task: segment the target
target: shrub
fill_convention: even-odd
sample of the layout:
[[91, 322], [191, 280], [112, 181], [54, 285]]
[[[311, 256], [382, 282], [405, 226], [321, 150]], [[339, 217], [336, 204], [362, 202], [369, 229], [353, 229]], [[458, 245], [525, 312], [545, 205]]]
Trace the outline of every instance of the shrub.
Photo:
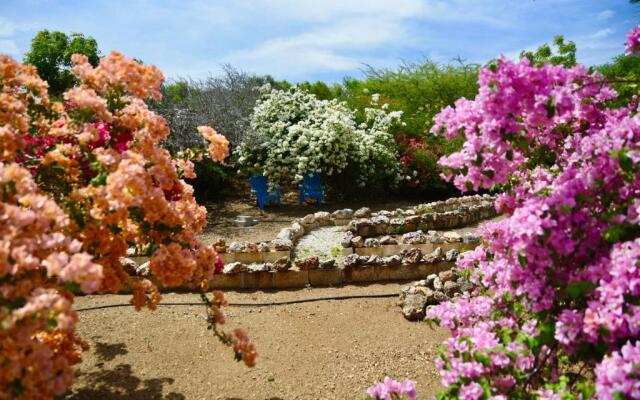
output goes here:
[[[640, 394], [639, 343], [640, 331], [640, 199], [640, 121], [635, 104], [608, 110], [604, 105], [616, 96], [599, 73], [590, 73], [582, 65], [571, 68], [546, 64], [536, 68], [526, 59], [516, 63], [500, 58], [491, 69], [483, 69], [479, 76], [480, 92], [473, 100], [462, 99], [438, 114], [433, 131], [450, 137], [461, 135], [466, 139], [462, 150], [440, 160], [460, 190], [475, 190], [501, 184], [504, 189], [496, 205], [507, 217], [482, 227], [485, 243], [457, 263], [480, 286], [475, 295], [430, 308], [428, 316], [453, 332], [437, 362], [444, 388], [439, 398], [495, 399], [518, 398], [638, 398]], [[637, 43], [638, 29], [630, 35], [630, 47]], [[539, 157], [544, 152], [554, 157]]]
[[401, 112], [388, 112], [380, 108], [365, 108], [364, 122], [357, 124], [354, 115], [345, 104], [336, 100], [319, 100], [313, 95], [296, 88], [286, 91], [267, 88], [254, 110], [251, 123], [254, 136], [246, 139], [237, 150], [238, 160], [242, 171], [249, 174], [259, 174], [267, 176], [272, 184], [301, 181], [306, 172], [317, 172], [327, 176], [339, 174], [349, 167], [351, 172], [357, 171], [356, 182], [361, 186], [378, 182], [393, 183], [399, 179], [399, 168], [395, 143], [390, 129], [400, 122]]
[[[48, 398], [63, 394], [73, 381], [73, 366], [80, 361], [80, 352], [88, 346], [75, 333], [76, 313], [72, 307], [74, 293], [115, 292], [124, 287], [133, 290], [131, 302], [136, 308], [155, 308], [161, 298], [158, 288], [148, 279], [127, 274], [120, 263], [130, 246], [150, 256], [150, 271], [157, 282], [166, 287], [185, 285], [205, 291], [217, 265], [214, 249], [195, 238], [205, 224], [206, 210], [195, 202], [192, 188], [179, 178], [176, 163], [184, 176], [193, 176], [193, 166], [189, 160], [175, 161], [158, 145], [169, 133], [165, 120], [149, 110], [142, 99], [159, 98], [162, 73], [154, 66], [144, 66], [115, 52], [101, 60], [95, 69], [83, 55], [72, 55], [72, 70], [81, 85], [64, 92], [65, 103], [49, 101], [46, 84], [37, 74], [34, 67], [22, 65], [7, 56], [0, 56], [0, 258], [0, 392], [11, 398]], [[228, 335], [216, 327], [225, 321], [220, 310], [226, 303], [221, 293], [215, 293], [212, 301], [203, 296], [208, 307], [209, 325], [217, 337], [235, 349], [238, 358], [253, 366], [256, 351], [240, 329]], [[228, 143], [209, 129], [202, 129], [212, 144], [212, 159], [219, 160], [228, 150]]]

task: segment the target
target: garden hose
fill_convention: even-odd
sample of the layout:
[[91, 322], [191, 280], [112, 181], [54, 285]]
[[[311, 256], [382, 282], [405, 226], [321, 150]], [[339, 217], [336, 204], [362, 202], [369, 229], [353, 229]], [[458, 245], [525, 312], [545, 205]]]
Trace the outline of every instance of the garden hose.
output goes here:
[[[229, 303], [229, 306], [236, 307], [263, 307], [298, 304], [322, 301], [358, 299], [375, 298], [386, 298], [397, 297], [399, 293], [386, 293], [382, 294], [358, 295], [329, 296], [309, 298], [305, 299], [280, 301], [261, 303]], [[82, 308], [75, 310], [79, 312], [89, 311], [112, 308], [127, 307], [132, 307], [133, 305], [129, 303], [120, 303], [116, 304], [109, 304], [105, 305]], [[167, 302], [163, 303], [159, 303], [158, 306], [201, 306], [205, 304], [201, 302]]]

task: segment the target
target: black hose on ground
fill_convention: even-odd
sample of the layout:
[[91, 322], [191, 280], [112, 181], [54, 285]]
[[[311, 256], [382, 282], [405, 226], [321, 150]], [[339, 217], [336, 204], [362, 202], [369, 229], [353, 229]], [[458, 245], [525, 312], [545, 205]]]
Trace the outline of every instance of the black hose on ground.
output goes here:
[[[229, 303], [229, 306], [242, 307], [262, 307], [299, 304], [312, 302], [336, 300], [363, 299], [370, 298], [386, 298], [397, 297], [399, 293], [386, 293], [384, 294], [356, 295], [332, 296], [309, 298], [305, 299], [281, 301], [262, 303]], [[125, 307], [132, 307], [132, 304], [126, 303], [118, 303], [77, 309], [78, 312], [90, 311], [103, 309]], [[159, 303], [158, 306], [202, 306], [203, 302], [166, 302], [164, 303]]]

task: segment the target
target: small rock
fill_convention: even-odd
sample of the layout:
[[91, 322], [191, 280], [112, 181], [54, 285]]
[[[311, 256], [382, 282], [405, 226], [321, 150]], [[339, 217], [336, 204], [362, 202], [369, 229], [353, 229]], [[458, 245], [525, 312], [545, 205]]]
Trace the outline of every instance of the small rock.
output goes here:
[[422, 253], [420, 249], [416, 248], [413, 248], [402, 252], [404, 253], [402, 257], [402, 262], [406, 264], [418, 264], [420, 261], [422, 257]]
[[387, 235], [388, 236], [383, 236], [383, 237], [379, 239], [380, 244], [383, 245], [393, 245], [398, 243], [396, 239], [392, 237]]
[[427, 304], [427, 298], [424, 294], [420, 293], [410, 293], [412, 294], [407, 294], [403, 301], [402, 312], [405, 318], [412, 321], [417, 320], [422, 320], [425, 316], [425, 308]]
[[455, 262], [457, 259], [459, 255], [459, 251], [456, 249], [452, 249], [448, 251], [447, 251], [445, 255], [445, 261], [450, 262]]
[[244, 252], [245, 248], [244, 244], [242, 243], [236, 242], [232, 242], [228, 247], [228, 251], [231, 253], [239, 253]]
[[442, 271], [438, 274], [438, 278], [443, 282], [451, 281], [455, 281], [457, 278], [457, 274], [452, 270], [444, 270], [446, 271]]
[[284, 228], [282, 229], [281, 229], [277, 236], [278, 239], [288, 240], [293, 241], [294, 237], [294, 235], [290, 228]]
[[121, 265], [125, 272], [129, 275], [136, 275], [136, 271], [138, 268], [138, 264], [133, 260], [129, 258], [125, 257], [121, 257], [120, 260]]
[[150, 262], [148, 261], [140, 265], [136, 268], [135, 272], [137, 276], [148, 276], [150, 272]]
[[384, 262], [383, 258], [377, 255], [371, 255], [365, 264], [367, 265], [380, 266], [384, 264]]
[[461, 242], [462, 240], [462, 236], [458, 233], [454, 231], [448, 231], [443, 234], [443, 238], [444, 238], [446, 242], [450, 243]]
[[438, 304], [444, 301], [447, 301], [448, 299], [446, 295], [441, 291], [438, 290], [433, 292], [433, 298], [435, 303]]
[[331, 217], [335, 219], [350, 219], [354, 216], [354, 211], [351, 209], [340, 209], [342, 210], [337, 210], [332, 213]]
[[245, 242], [244, 245], [245, 247], [244, 252], [247, 253], [253, 253], [258, 252], [257, 244], [250, 242]]
[[328, 225], [332, 223], [331, 219], [331, 215], [329, 212], [323, 211], [319, 211], [314, 214], [315, 221], [319, 224], [322, 225]]
[[455, 293], [459, 293], [460, 291], [460, 287], [456, 282], [452, 281], [448, 281], [444, 283], [443, 290], [446, 295], [450, 297], [452, 297]]
[[431, 274], [427, 276], [426, 281], [427, 282], [427, 286], [433, 288], [433, 283], [437, 277], [439, 276], [435, 274]]
[[351, 247], [351, 242], [354, 236], [352, 232], [350, 231], [346, 231], [343, 236], [341, 240], [341, 244], [343, 248], [347, 248]]
[[252, 273], [259, 272], [267, 272], [271, 270], [273, 266], [273, 265], [269, 263], [252, 263], [254, 264], [249, 264], [247, 267], [247, 271]]
[[466, 279], [462, 277], [458, 278], [457, 283], [459, 287], [461, 292], [471, 292], [474, 288], [474, 287], [473, 283]]
[[380, 247], [380, 242], [375, 238], [369, 238], [364, 241], [364, 247], [368, 247], [371, 248], [376, 247]]
[[137, 249], [135, 247], [131, 247], [127, 249], [126, 254], [128, 256], [135, 256], [137, 252]]
[[279, 251], [286, 251], [291, 250], [293, 246], [293, 242], [291, 240], [279, 239], [275, 239], [271, 241], [271, 247], [276, 250]]
[[358, 265], [360, 261], [360, 257], [357, 254], [353, 253], [355, 254], [350, 254], [345, 257], [343, 262], [345, 267], [354, 267]]
[[383, 265], [390, 266], [396, 266], [401, 265], [402, 261], [401, 257], [398, 255], [391, 255], [393, 256], [384, 257], [383, 260]]
[[316, 256], [309, 256], [304, 258], [296, 259], [295, 261], [295, 265], [301, 270], [308, 270], [317, 269], [319, 266], [319, 258]]
[[258, 252], [268, 252], [271, 250], [269, 244], [266, 242], [260, 242], [259, 244], [258, 242], [257, 248]]
[[411, 232], [407, 233], [402, 236], [402, 243], [409, 244], [422, 244], [427, 243], [428, 239], [426, 235], [421, 231], [417, 231], [415, 232]]
[[313, 227], [316, 223], [315, 217], [314, 214], [308, 214], [300, 220], [300, 224], [304, 227], [306, 228], [309, 227]]
[[362, 248], [364, 245], [364, 240], [362, 236], [355, 236], [351, 241], [351, 245], [356, 248]]
[[420, 286], [427, 287], [428, 285], [427, 286], [427, 281], [425, 280], [419, 280], [414, 283], [414, 286]]
[[356, 218], [365, 218], [370, 216], [371, 215], [371, 211], [370, 209], [366, 207], [362, 207], [355, 211], [354, 216]]
[[324, 269], [332, 269], [336, 268], [336, 263], [335, 259], [330, 259], [320, 262], [319, 267], [319, 268]]
[[223, 269], [223, 273], [228, 274], [233, 274], [247, 271], [247, 266], [244, 264], [240, 262], [231, 262], [233, 263], [226, 264]]
[[293, 235], [293, 240], [296, 240], [303, 236], [305, 232], [304, 228], [300, 223], [296, 222], [292, 223], [292, 224], [290, 228], [289, 228]]
[[287, 258], [286, 256], [278, 259], [273, 263], [273, 267], [272, 267], [274, 271], [283, 271], [288, 270], [291, 266], [291, 261], [288, 256]]
[[374, 225], [381, 224], [389, 224], [390, 220], [387, 216], [382, 215], [378, 215], [376, 216], [371, 218], [371, 220]]
[[467, 232], [462, 235], [462, 242], [466, 244], [474, 244], [479, 242], [479, 238], [475, 235], [473, 233]]
[[433, 282], [433, 287], [436, 291], [440, 291], [443, 289], [444, 285], [442, 281], [441, 281], [439, 277], [437, 277]]
[[425, 255], [424, 259], [425, 263], [436, 263], [442, 260], [444, 256], [442, 248], [438, 247], [432, 252], [426, 255]]

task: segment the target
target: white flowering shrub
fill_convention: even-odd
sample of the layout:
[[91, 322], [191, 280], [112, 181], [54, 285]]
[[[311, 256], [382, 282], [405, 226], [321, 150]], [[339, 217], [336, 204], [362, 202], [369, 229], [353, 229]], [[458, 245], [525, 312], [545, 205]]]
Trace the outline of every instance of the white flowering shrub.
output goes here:
[[[295, 87], [287, 91], [273, 89], [266, 87], [260, 100], [256, 104], [251, 119], [252, 136], [247, 138], [236, 150], [241, 171], [247, 173], [267, 176], [271, 184], [287, 181], [294, 183], [300, 181], [306, 172], [317, 172], [327, 176], [339, 174], [347, 168], [357, 170], [357, 183], [362, 187], [374, 178], [397, 184], [400, 179], [400, 169], [396, 145], [391, 131], [395, 125], [401, 123], [401, 112], [386, 112], [386, 106], [365, 109], [365, 121], [357, 124], [354, 112], [347, 107], [346, 103], [335, 100], [319, 100], [312, 94], [306, 93]], [[371, 105], [377, 106], [375, 96]]]

